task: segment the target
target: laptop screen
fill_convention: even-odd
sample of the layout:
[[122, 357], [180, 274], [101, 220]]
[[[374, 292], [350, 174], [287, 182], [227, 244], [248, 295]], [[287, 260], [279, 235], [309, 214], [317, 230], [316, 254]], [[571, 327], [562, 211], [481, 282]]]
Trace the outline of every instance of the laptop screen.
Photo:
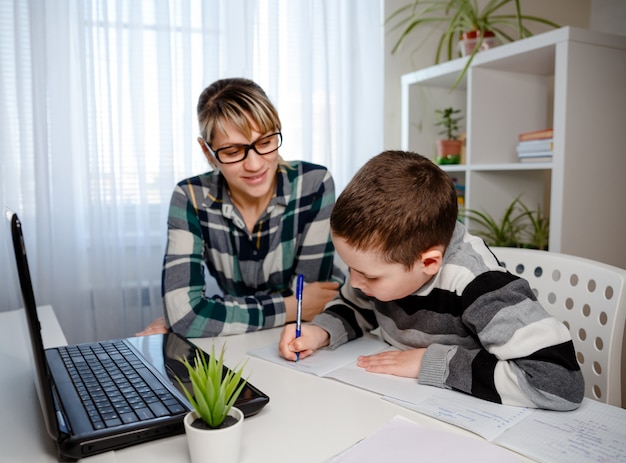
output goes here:
[[44, 409], [44, 417], [48, 433], [53, 439], [57, 439], [59, 430], [56, 415], [56, 409], [52, 392], [50, 376], [45, 356], [40, 324], [38, 317], [36, 304], [30, 276], [21, 224], [16, 214], [7, 208], [5, 214], [9, 224], [11, 237], [23, 300], [34, 358], [36, 378], [35, 383], [40, 402]]

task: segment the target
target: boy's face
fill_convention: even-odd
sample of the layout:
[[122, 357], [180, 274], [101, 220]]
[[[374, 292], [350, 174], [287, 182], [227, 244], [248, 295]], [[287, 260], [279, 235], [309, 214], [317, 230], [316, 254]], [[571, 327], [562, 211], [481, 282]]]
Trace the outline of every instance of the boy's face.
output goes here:
[[377, 252], [371, 251], [360, 251], [349, 245], [343, 238], [332, 236], [333, 243], [338, 254], [350, 270], [350, 284], [370, 297], [383, 301], [397, 300], [410, 295], [427, 283], [437, 271], [441, 263], [441, 259], [435, 262], [421, 258], [417, 260], [410, 271], [402, 264], [385, 262]]

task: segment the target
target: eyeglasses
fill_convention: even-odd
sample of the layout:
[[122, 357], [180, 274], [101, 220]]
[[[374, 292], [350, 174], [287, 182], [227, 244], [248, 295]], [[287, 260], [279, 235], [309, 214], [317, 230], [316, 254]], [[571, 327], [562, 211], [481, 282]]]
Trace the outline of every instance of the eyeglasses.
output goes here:
[[282, 144], [282, 134], [277, 132], [257, 139], [254, 143], [248, 144], [238, 144], [229, 146], [214, 150], [205, 142], [205, 144], [210, 150], [221, 164], [230, 164], [243, 161], [247, 156], [250, 150], [253, 150], [260, 155], [266, 155], [275, 152]]

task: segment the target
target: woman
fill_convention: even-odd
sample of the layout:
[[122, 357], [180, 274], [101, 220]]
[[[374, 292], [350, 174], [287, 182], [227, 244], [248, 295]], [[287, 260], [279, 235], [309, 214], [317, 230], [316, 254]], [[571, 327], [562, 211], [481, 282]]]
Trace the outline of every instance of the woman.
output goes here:
[[[163, 264], [162, 287], [166, 319], [158, 319], [139, 335], [165, 332], [167, 328], [188, 337], [202, 337], [240, 333], [279, 326], [296, 319], [295, 281], [298, 274], [303, 274], [307, 283], [303, 292], [303, 320], [308, 321], [323, 310], [325, 304], [334, 298], [343, 276], [333, 265], [334, 248], [330, 239], [329, 218], [334, 201], [334, 182], [326, 168], [306, 162], [284, 162], [278, 152], [282, 143], [281, 124], [276, 110], [262, 89], [252, 81], [240, 78], [217, 80], [201, 93], [197, 109], [201, 136], [198, 141], [213, 171], [181, 181], [174, 190], [169, 210], [167, 246]], [[205, 265], [223, 293], [206, 297], [205, 292]]]

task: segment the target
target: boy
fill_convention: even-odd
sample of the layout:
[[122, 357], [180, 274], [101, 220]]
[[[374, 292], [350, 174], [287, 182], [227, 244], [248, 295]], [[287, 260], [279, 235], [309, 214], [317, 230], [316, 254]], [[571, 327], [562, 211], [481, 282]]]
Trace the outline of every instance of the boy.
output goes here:
[[507, 272], [481, 239], [471, 235], [457, 219], [458, 209], [454, 186], [447, 174], [423, 156], [410, 152], [388, 151], [373, 158], [363, 166], [339, 197], [331, 214], [331, 235], [337, 252], [350, 269], [349, 278], [337, 298], [327, 304], [326, 310], [302, 328], [302, 336], [296, 339], [293, 324], [283, 330], [279, 346], [281, 357], [295, 361], [295, 351], [303, 358], [326, 346], [332, 349], [379, 326], [383, 339], [401, 350], [360, 357], [357, 364], [368, 371], [417, 378], [419, 383], [461, 391], [496, 403], [559, 410], [576, 409], [583, 398], [584, 384], [569, 332], [563, 324], [548, 315], [535, 298], [527, 282]]

